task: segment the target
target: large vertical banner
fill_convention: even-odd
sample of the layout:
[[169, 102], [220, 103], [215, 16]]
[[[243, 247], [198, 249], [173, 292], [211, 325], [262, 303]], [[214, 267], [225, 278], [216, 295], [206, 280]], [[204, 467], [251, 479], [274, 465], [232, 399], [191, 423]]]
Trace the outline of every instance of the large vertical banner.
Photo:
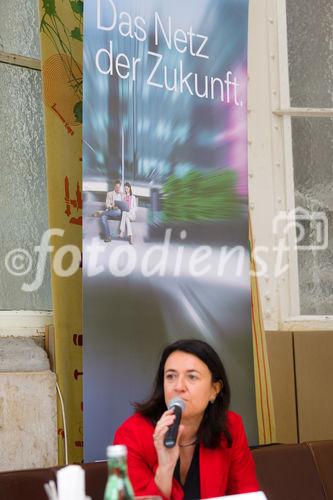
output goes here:
[[248, 0], [144, 0], [85, 0], [84, 54], [83, 172], [84, 218], [84, 420], [86, 460], [103, 458], [116, 428], [131, 412], [131, 402], [147, 397], [162, 347], [179, 338], [198, 338], [206, 340], [219, 352], [229, 375], [232, 392], [232, 408], [243, 416], [250, 442], [257, 443], [251, 328], [247, 193], [247, 42]]

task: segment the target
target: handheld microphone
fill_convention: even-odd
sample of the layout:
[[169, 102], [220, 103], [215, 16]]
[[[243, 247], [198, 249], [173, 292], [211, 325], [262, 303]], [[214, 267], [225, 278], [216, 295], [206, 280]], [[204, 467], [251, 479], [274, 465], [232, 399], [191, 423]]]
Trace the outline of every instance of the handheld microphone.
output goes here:
[[164, 447], [171, 448], [175, 446], [177, 439], [178, 431], [181, 418], [183, 412], [185, 408], [185, 402], [180, 398], [176, 398], [171, 399], [168, 405], [168, 410], [173, 409], [176, 417], [173, 423], [169, 428], [164, 437]]

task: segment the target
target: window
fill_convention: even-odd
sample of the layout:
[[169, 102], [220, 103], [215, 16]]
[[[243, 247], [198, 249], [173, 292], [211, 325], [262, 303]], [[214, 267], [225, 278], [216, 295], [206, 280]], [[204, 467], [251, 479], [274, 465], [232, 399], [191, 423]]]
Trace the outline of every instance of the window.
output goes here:
[[44, 140], [39, 45], [39, 20], [36, 0], [1, 0], [0, 7], [0, 123], [1, 207], [0, 236], [1, 240], [0, 269], [2, 284], [0, 295], [0, 310], [51, 310], [50, 276], [46, 276], [42, 286], [35, 292], [27, 293], [20, 290], [23, 282], [32, 283], [36, 274], [37, 255], [33, 248], [40, 243], [41, 236], [48, 226], [47, 192], [44, 149]]
[[304, 210], [304, 218], [299, 225], [299, 241], [297, 253], [298, 275], [298, 303], [296, 307], [301, 315], [333, 315], [333, 198], [332, 194], [333, 180], [333, 50], [332, 42], [333, 26], [333, 4], [331, 0], [320, 0], [316, 2], [309, 0], [286, 0], [286, 12], [289, 77], [289, 112], [291, 128], [294, 192], [294, 205]]
[[332, 194], [333, 182], [333, 47], [332, 42], [333, 20], [333, 5], [331, 0], [267, 0], [265, 9], [257, 2], [250, 3], [249, 74], [249, 150], [250, 206], [256, 245], [267, 266], [257, 264], [266, 329], [302, 329], [333, 328], [333, 198]]

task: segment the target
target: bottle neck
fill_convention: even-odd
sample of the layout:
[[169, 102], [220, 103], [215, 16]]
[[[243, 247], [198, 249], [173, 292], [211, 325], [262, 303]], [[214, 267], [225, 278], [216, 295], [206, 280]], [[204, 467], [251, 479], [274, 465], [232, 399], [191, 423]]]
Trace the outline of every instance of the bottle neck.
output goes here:
[[128, 474], [127, 473], [127, 461], [126, 457], [111, 457], [113, 458], [108, 458], [108, 464], [109, 474], [124, 475]]

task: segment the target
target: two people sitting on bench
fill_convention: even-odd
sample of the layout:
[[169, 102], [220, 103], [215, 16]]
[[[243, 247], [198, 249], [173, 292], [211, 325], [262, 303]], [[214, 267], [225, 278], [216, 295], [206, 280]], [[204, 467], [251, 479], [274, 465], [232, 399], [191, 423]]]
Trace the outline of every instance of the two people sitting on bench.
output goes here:
[[127, 181], [124, 186], [124, 192], [122, 192], [120, 180], [116, 180], [114, 184], [114, 189], [107, 193], [105, 205], [106, 205], [106, 209], [101, 214], [101, 224], [105, 242], [111, 242], [112, 239], [108, 221], [110, 219], [120, 220], [119, 234], [122, 239], [127, 231], [129, 244], [133, 244], [133, 235], [131, 222], [135, 221], [137, 208], [137, 203], [136, 198], [133, 194], [131, 184]]

